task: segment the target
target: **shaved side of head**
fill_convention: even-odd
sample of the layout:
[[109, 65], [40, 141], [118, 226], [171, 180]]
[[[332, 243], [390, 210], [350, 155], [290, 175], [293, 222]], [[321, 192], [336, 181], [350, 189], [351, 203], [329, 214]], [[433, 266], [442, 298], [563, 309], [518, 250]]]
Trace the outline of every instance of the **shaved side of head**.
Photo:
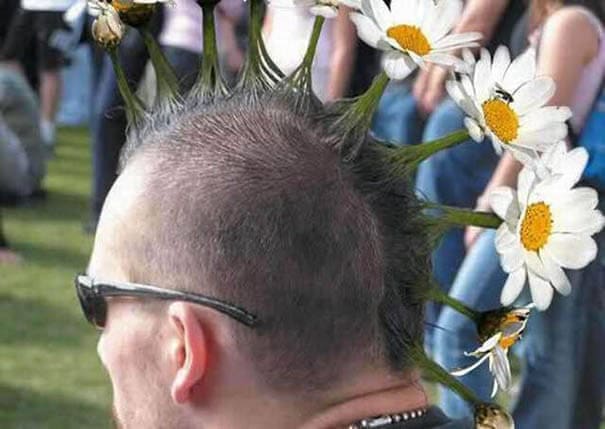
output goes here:
[[128, 262], [125, 270], [132, 281], [208, 294], [234, 303], [258, 315], [262, 325], [254, 330], [233, 325], [236, 341], [269, 387], [281, 391], [315, 391], [341, 382], [362, 364], [401, 370], [410, 365], [406, 351], [411, 341], [422, 340], [423, 308], [419, 290], [429, 277], [429, 245], [418, 220], [418, 206], [408, 181], [391, 177], [377, 143], [368, 144], [353, 162], [344, 163], [334, 145], [339, 140], [322, 126], [322, 111], [301, 112], [287, 96], [274, 96], [251, 99], [239, 96], [179, 115], [167, 125], [146, 133], [142, 145], [132, 150], [123, 174], [128, 175], [141, 171], [135, 203], [131, 203], [132, 211], [138, 213], [123, 225], [119, 250]]

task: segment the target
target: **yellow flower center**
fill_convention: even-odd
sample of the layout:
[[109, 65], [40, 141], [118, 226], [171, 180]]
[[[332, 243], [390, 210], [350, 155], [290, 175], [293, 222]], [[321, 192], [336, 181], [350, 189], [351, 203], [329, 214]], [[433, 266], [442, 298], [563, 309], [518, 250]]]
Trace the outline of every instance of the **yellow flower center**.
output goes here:
[[420, 56], [426, 55], [431, 51], [431, 47], [430, 43], [419, 27], [407, 25], [404, 24], [391, 27], [387, 30], [387, 35], [397, 41], [402, 49], [413, 52]]
[[527, 209], [521, 225], [520, 236], [521, 242], [527, 251], [537, 251], [543, 247], [547, 242], [552, 229], [552, 216], [549, 206], [543, 202], [530, 204]]
[[504, 143], [508, 143], [515, 139], [518, 135], [519, 121], [516, 113], [505, 101], [495, 98], [484, 102], [482, 106], [485, 119], [487, 125], [498, 138]]

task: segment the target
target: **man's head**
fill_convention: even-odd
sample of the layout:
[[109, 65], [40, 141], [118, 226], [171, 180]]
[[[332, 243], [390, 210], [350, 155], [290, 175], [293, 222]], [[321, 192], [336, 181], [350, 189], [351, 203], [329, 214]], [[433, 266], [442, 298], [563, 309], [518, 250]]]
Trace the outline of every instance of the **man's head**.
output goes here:
[[97, 348], [113, 382], [117, 419], [127, 427], [186, 427], [196, 411], [229, 409], [254, 397], [314, 404], [338, 401], [338, 392], [346, 391], [356, 377], [373, 371], [395, 374], [409, 366], [406, 345], [422, 336], [422, 301], [419, 291], [428, 276], [428, 246], [417, 218], [417, 208], [407, 182], [391, 178], [376, 145], [367, 145], [353, 162], [343, 163], [333, 143], [339, 140], [325, 130], [315, 111], [300, 113], [286, 97], [251, 99], [238, 97], [182, 115], [163, 128], [146, 133], [142, 144], [134, 150], [108, 198], [101, 217], [89, 271], [97, 280], [126, 281], [203, 294], [238, 305], [259, 317], [260, 324], [252, 329], [208, 308], [183, 301], [162, 302], [151, 299], [109, 299], [108, 322]]

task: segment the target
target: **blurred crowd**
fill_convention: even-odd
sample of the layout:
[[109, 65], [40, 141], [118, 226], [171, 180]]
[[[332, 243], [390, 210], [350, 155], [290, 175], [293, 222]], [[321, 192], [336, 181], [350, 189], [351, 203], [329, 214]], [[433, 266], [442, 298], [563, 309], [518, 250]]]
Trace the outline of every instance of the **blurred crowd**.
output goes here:
[[[44, 182], [47, 161], [55, 154], [57, 113], [63, 92], [62, 72], [74, 59], [73, 52], [86, 46], [91, 79], [81, 81], [89, 85], [92, 185], [89, 212], [82, 228], [93, 234], [106, 196], [117, 176], [119, 157], [126, 135], [126, 116], [110, 59], [93, 44], [89, 29], [93, 18], [82, 0], [0, 0], [0, 204], [15, 205], [45, 197]], [[585, 269], [571, 273], [572, 291], [568, 298], [555, 297], [551, 307], [531, 320], [519, 357], [523, 369], [512, 411], [518, 428], [598, 429], [604, 397], [605, 322], [605, 255], [601, 256]], [[579, 135], [605, 77], [604, 3], [599, 0], [468, 0], [455, 32], [479, 31], [484, 34], [483, 47], [493, 54], [499, 45], [506, 45], [516, 57], [530, 47], [538, 50], [538, 75], [551, 75], [558, 86], [551, 104], [569, 106], [575, 114], [569, 125], [574, 135]], [[389, 83], [371, 127], [376, 137], [400, 144], [422, 144], [464, 127], [464, 114], [448, 96], [444, 86], [449, 73], [442, 68], [427, 66], [405, 80]], [[497, 186], [515, 184], [520, 167], [510, 156], [497, 154], [491, 144], [465, 143], [426, 160], [417, 172], [416, 185], [419, 195], [443, 204], [489, 210], [485, 195]], [[433, 255], [434, 276], [442, 289], [480, 311], [498, 307], [502, 285], [507, 281], [494, 246], [494, 232], [470, 228], [449, 231]], [[380, 54], [359, 41], [346, 9], [342, 6], [337, 17], [325, 23], [313, 68], [313, 86], [319, 98], [325, 102], [362, 93], [380, 69]], [[177, 0], [174, 7], [162, 7], [151, 26], [185, 90], [194, 84], [202, 57], [202, 13], [195, 0]], [[267, 2], [263, 32], [269, 54], [286, 75], [294, 70], [302, 60], [315, 19], [306, 9], [285, 1]], [[463, 353], [476, 348], [474, 323], [452, 310], [433, 305], [427, 309], [426, 347], [445, 368], [460, 368], [472, 362]], [[246, 57], [247, 9], [241, 0], [221, 0], [216, 11], [220, 59], [226, 80], [233, 85]], [[138, 32], [130, 30], [120, 45], [118, 55], [130, 83], [144, 92], [153, 90], [148, 83], [153, 78], [145, 46]], [[485, 368], [467, 375], [461, 380], [487, 400], [491, 391], [490, 372]], [[445, 388], [440, 394], [440, 407], [453, 418], [469, 414], [468, 405]], [[19, 262], [3, 233], [0, 214], [0, 263]], [[577, 42], [573, 49], [562, 49], [571, 33]]]

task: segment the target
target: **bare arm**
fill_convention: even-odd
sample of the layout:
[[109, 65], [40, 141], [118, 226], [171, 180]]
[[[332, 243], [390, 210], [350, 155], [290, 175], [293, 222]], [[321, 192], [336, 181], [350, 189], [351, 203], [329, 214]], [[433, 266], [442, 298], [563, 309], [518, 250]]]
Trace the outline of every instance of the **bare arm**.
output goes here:
[[333, 33], [333, 51], [330, 60], [330, 73], [327, 94], [327, 100], [332, 100], [343, 97], [350, 81], [355, 56], [356, 42], [357, 39], [355, 29], [349, 18], [350, 9], [346, 7], [340, 7], [338, 15], [335, 19]]

